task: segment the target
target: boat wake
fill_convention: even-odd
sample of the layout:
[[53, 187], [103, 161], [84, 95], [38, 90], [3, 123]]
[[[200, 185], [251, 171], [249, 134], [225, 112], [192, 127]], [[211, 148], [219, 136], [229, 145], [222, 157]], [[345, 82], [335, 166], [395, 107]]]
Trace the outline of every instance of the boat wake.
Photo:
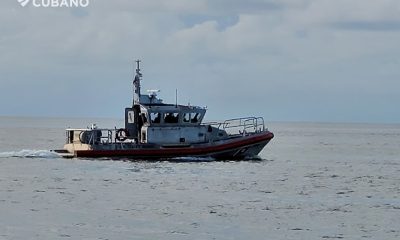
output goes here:
[[173, 157], [175, 158], [163, 159], [162, 160], [173, 162], [207, 162], [214, 161], [217, 159], [210, 157]]
[[0, 152], [0, 158], [59, 158], [59, 155], [48, 150], [28, 150], [24, 149], [26, 150], [15, 151], [5, 152]]

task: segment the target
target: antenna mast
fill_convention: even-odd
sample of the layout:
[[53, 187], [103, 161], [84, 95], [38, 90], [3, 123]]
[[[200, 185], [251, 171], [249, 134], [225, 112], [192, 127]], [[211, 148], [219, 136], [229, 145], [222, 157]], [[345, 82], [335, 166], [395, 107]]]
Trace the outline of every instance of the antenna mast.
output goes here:
[[140, 82], [142, 77], [142, 73], [140, 71], [140, 60], [136, 60], [136, 74], [133, 81], [133, 105], [139, 105], [140, 103], [140, 97], [141, 93], [140, 88]]
[[175, 94], [176, 92], [175, 100], [176, 100], [175, 104], [176, 102], [175, 106], [177, 109], [178, 104], [178, 90], [177, 88]]

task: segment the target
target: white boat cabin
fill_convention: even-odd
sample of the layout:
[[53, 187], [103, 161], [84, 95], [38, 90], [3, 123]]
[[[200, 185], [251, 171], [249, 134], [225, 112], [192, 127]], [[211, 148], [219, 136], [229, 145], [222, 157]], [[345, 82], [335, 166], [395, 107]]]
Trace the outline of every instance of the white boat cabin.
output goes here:
[[202, 125], [201, 124], [207, 109], [196, 107], [177, 105], [159, 104], [161, 105], [141, 105], [139, 125], [141, 125], [139, 138], [141, 143], [172, 144], [199, 143], [207, 141], [206, 134], [208, 130], [206, 126]]

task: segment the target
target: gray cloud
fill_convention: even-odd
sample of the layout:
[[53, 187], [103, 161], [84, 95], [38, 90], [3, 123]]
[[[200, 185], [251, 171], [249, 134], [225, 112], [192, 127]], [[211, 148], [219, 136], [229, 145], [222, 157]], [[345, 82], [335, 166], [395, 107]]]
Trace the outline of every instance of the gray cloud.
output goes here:
[[143, 58], [144, 88], [162, 88], [161, 98], [174, 102], [175, 89], [179, 88], [181, 102], [210, 106], [209, 118], [216, 119], [247, 114], [260, 114], [270, 120], [355, 121], [375, 121], [400, 122], [400, 113], [393, 111], [394, 103], [400, 100], [400, 91], [398, 62], [400, 51], [397, 46], [400, 39], [398, 28], [400, 6], [397, 0], [374, 1], [370, 0], [336, 1], [321, 0], [279, 1], [177, 0], [166, 1], [124, 0], [113, 1], [91, 0], [91, 6], [85, 9], [39, 9], [31, 7], [21, 8], [16, 1], [4, 1], [0, 3], [0, 115], [26, 115], [89, 116], [121, 117], [122, 109], [131, 102], [131, 82], [134, 58]]

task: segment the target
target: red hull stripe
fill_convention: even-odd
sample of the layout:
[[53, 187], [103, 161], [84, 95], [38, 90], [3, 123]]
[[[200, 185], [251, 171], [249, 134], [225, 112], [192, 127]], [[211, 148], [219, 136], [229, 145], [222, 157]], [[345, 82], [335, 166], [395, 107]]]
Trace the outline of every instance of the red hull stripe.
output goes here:
[[120, 150], [92, 150], [76, 151], [76, 157], [116, 157], [120, 156], [143, 157], [164, 157], [173, 156], [206, 155], [225, 151], [256, 144], [258, 143], [267, 142], [267, 143], [275, 136], [270, 132], [266, 132], [247, 137], [238, 139], [233, 139], [225, 143], [217, 145], [208, 145], [199, 147], [179, 148], [167, 148], [145, 149], [140, 148], [136, 149]]

